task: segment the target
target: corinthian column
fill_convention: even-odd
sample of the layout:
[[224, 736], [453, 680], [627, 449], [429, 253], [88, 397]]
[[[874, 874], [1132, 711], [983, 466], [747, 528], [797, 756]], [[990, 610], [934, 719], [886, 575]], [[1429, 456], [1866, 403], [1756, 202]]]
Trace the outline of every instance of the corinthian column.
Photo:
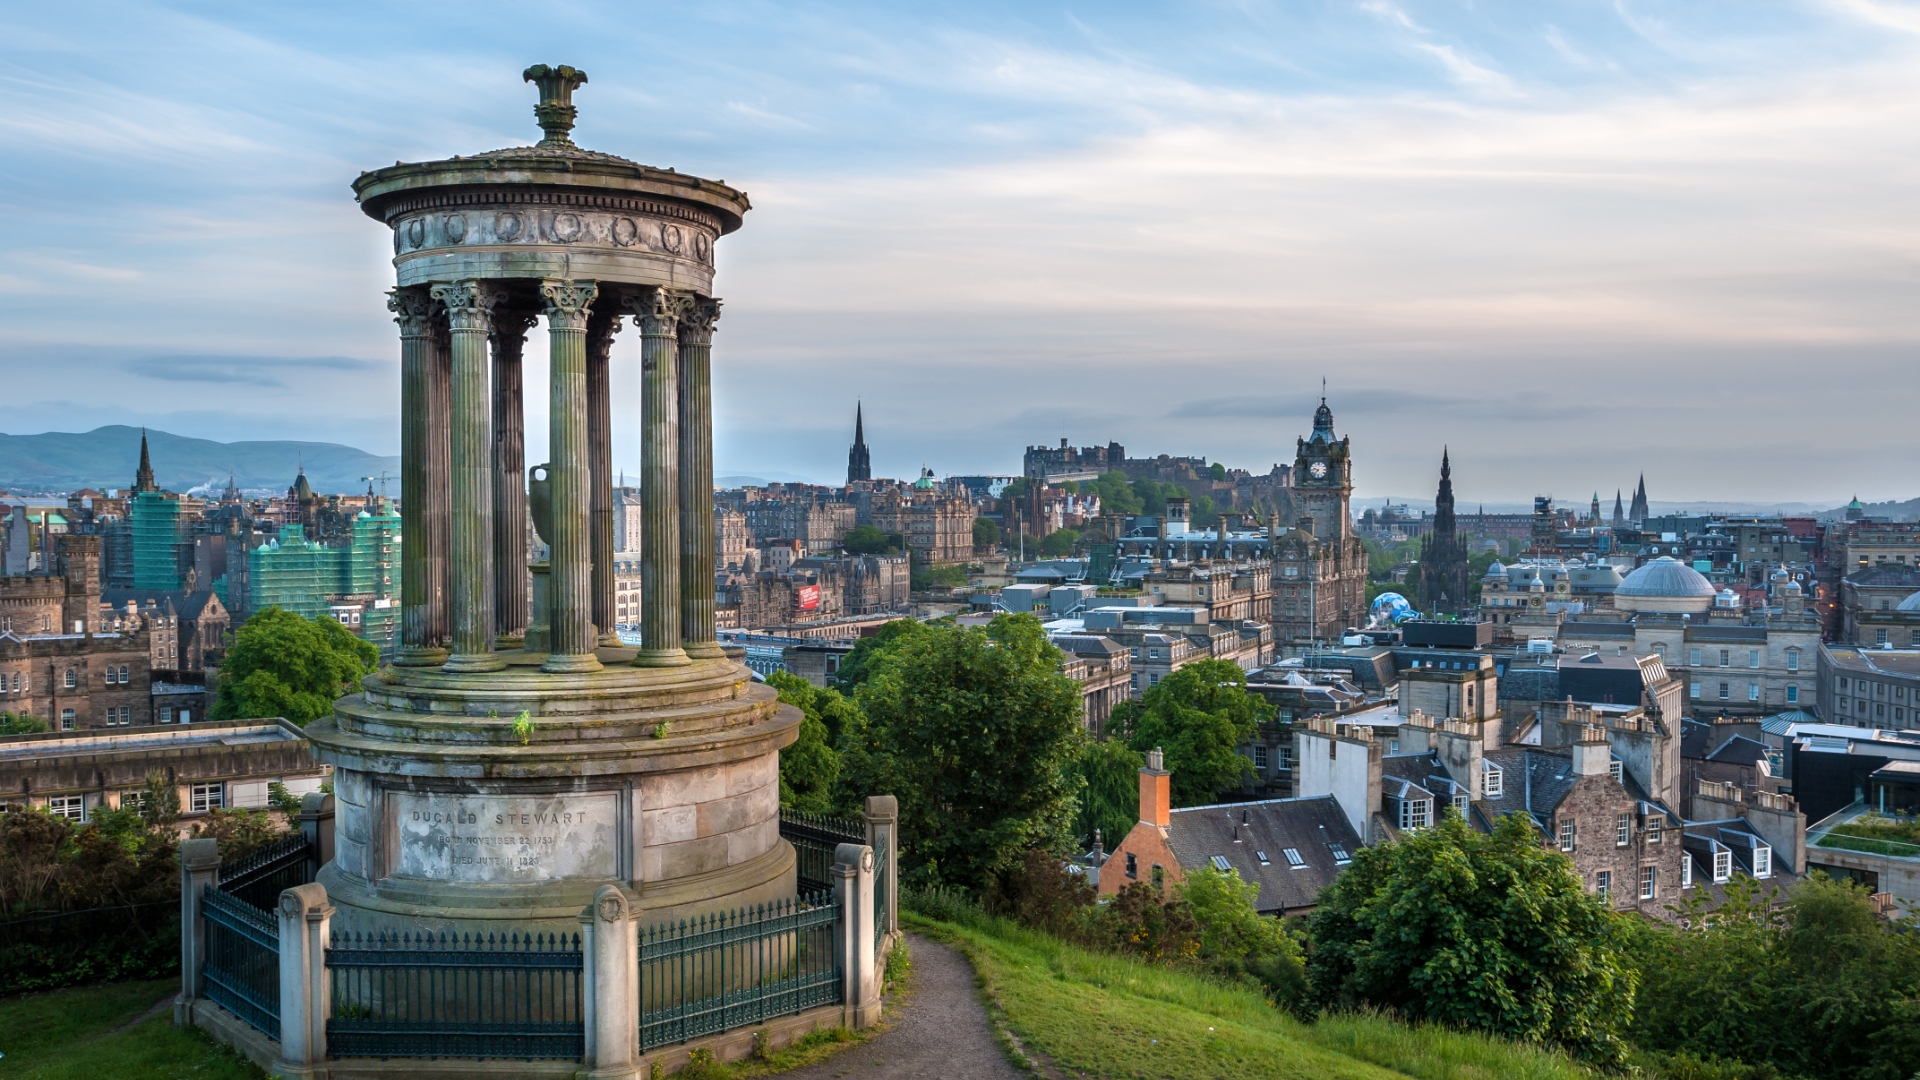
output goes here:
[[588, 428], [586, 333], [590, 307], [598, 292], [594, 282], [546, 281], [541, 284], [551, 343], [550, 438], [550, 474], [552, 505], [552, 649], [542, 669], [549, 672], [582, 672], [599, 670], [592, 620], [590, 513], [590, 452]]
[[432, 636], [430, 546], [426, 518], [428, 503], [428, 422], [431, 370], [431, 319], [433, 304], [425, 289], [413, 287], [391, 290], [387, 304], [401, 331], [402, 560], [401, 565], [402, 639], [395, 663], [412, 667], [443, 664], [447, 656]]
[[715, 639], [715, 569], [710, 359], [712, 335], [720, 312], [719, 299], [691, 298], [682, 307], [678, 328], [680, 372], [678, 403], [680, 525], [679, 530], [683, 646], [690, 658], [717, 659], [725, 655]]
[[680, 666], [690, 662], [681, 645], [681, 594], [679, 556], [678, 397], [677, 382], [676, 297], [664, 289], [647, 289], [631, 303], [642, 335], [643, 376], [642, 549], [642, 648], [633, 662], [637, 666]]
[[586, 375], [591, 487], [592, 617], [601, 645], [618, 646], [620, 642], [614, 629], [615, 611], [611, 439], [611, 413], [609, 371], [611, 349], [622, 319], [617, 313], [595, 311], [589, 320], [586, 338]]
[[451, 404], [451, 352], [450, 329], [444, 308], [435, 302], [431, 317], [427, 398], [425, 519], [429, 629], [431, 645], [444, 658], [451, 634], [449, 603], [449, 572], [451, 453], [449, 428]]
[[450, 508], [450, 603], [453, 650], [443, 669], [453, 672], [485, 672], [506, 667], [494, 650], [492, 452], [488, 392], [488, 340], [492, 327], [491, 310], [497, 299], [490, 283], [468, 280], [433, 286], [430, 294], [447, 308], [450, 331], [450, 433], [451, 457]]
[[523, 354], [526, 332], [536, 324], [538, 317], [523, 311], [495, 312], [491, 339], [493, 362], [493, 548], [497, 645], [504, 649], [521, 649], [529, 619], [526, 476], [524, 443]]

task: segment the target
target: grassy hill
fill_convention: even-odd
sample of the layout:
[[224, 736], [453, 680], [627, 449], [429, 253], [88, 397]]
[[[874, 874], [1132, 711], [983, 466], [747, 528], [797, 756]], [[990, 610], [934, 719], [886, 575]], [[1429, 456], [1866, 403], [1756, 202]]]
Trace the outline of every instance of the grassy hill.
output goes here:
[[[364, 492], [368, 486], [360, 477], [399, 473], [399, 458], [377, 456], [349, 446], [324, 442], [252, 441], [225, 443], [149, 429], [150, 456], [159, 486], [180, 492], [211, 483], [218, 489], [232, 476], [242, 488], [285, 490], [302, 466], [316, 492]], [[66, 491], [86, 487], [102, 489], [131, 487], [138, 464], [141, 428], [114, 425], [83, 433], [52, 432], [29, 435], [0, 435], [0, 488], [23, 492]], [[387, 486], [389, 494], [399, 495], [397, 479]]]

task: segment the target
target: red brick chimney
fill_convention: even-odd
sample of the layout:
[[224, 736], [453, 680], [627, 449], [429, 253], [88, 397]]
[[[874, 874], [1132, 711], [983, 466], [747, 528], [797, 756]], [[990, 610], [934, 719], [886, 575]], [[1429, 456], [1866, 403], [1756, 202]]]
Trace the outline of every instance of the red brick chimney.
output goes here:
[[1158, 747], [1148, 752], [1146, 766], [1139, 770], [1140, 784], [1140, 821], [1163, 830], [1170, 826], [1170, 773], [1163, 768], [1163, 751]]

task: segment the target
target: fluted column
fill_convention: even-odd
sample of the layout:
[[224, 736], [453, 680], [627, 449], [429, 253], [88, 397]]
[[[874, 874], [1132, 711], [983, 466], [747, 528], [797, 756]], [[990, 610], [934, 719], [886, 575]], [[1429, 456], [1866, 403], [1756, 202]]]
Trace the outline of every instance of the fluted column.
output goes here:
[[493, 463], [488, 383], [489, 341], [496, 294], [491, 283], [468, 280], [433, 286], [430, 292], [448, 311], [450, 334], [450, 427], [451, 465], [449, 534], [452, 653], [443, 668], [452, 672], [498, 671], [506, 666], [494, 649], [495, 624], [493, 566]]
[[690, 658], [717, 659], [725, 656], [715, 637], [715, 564], [710, 361], [712, 336], [720, 311], [720, 300], [695, 297], [683, 304], [678, 325], [680, 370], [678, 402], [680, 528], [679, 533], [683, 647]]
[[595, 283], [551, 280], [542, 282], [551, 347], [550, 426], [550, 474], [553, 524], [551, 540], [552, 620], [552, 648], [542, 670], [553, 672], [580, 672], [600, 669], [592, 624], [590, 492], [590, 444], [588, 428], [586, 333], [590, 307], [598, 292]]
[[427, 391], [425, 536], [427, 549], [429, 634], [432, 647], [444, 658], [451, 634], [451, 620], [448, 606], [450, 587], [449, 533], [451, 460], [449, 425], [451, 406], [451, 341], [447, 316], [443, 307], [436, 302], [432, 310]]
[[491, 338], [493, 366], [493, 545], [497, 646], [504, 649], [522, 648], [529, 617], [526, 475], [524, 432], [523, 353], [526, 332], [537, 323], [537, 317], [524, 311], [495, 312]]
[[666, 290], [648, 289], [633, 301], [633, 310], [642, 335], [643, 380], [642, 413], [642, 625], [643, 646], [633, 662], [636, 666], [679, 666], [690, 662], [681, 645], [681, 595], [679, 557], [678, 382], [677, 298]]
[[402, 641], [395, 663], [412, 667], [443, 664], [447, 656], [432, 637], [430, 551], [426, 518], [428, 503], [428, 422], [431, 373], [431, 316], [434, 304], [424, 288], [410, 287], [390, 290], [388, 304], [400, 329], [401, 351], [402, 560], [401, 565]]
[[[608, 310], [594, 312], [589, 320], [586, 341], [586, 367], [590, 460], [592, 547], [592, 617], [601, 645], [618, 646], [620, 642], [614, 629], [615, 611], [615, 589], [613, 532], [611, 418], [609, 370], [612, 345], [622, 317]], [[602, 309], [609, 309], [612, 304], [603, 302]]]

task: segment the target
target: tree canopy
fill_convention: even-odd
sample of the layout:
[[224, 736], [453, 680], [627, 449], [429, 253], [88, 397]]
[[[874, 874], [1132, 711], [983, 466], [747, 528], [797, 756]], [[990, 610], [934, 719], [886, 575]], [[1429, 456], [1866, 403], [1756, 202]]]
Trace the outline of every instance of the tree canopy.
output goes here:
[[861, 525], [853, 528], [842, 539], [842, 550], [852, 554], [886, 554], [895, 549], [894, 539], [873, 525]]
[[976, 550], [989, 550], [1000, 541], [1001, 533], [997, 524], [991, 519], [985, 517], [977, 516], [973, 524], [973, 544]]
[[830, 813], [836, 811], [836, 783], [844, 767], [836, 744], [843, 731], [858, 725], [850, 703], [836, 690], [815, 687], [804, 678], [785, 672], [775, 672], [767, 677], [768, 684], [776, 688], [780, 701], [801, 709], [803, 719], [796, 741], [780, 752], [780, 806], [811, 813]]
[[1450, 809], [1437, 826], [1354, 852], [1352, 862], [1323, 893], [1311, 920], [1313, 946], [1308, 968], [1314, 992], [1322, 1006], [1387, 1008], [1409, 1019], [1480, 1029], [1507, 1038], [1558, 1044], [1590, 1060], [1617, 1061], [1624, 1052], [1621, 1037], [1633, 1012], [1639, 973], [1625, 962], [1623, 931], [1602, 900], [1586, 892], [1567, 857], [1542, 847], [1533, 823], [1521, 814], [1506, 815], [1490, 835], [1474, 832]]
[[858, 673], [856, 700], [867, 727], [849, 734], [846, 758], [850, 786], [871, 793], [891, 792], [899, 799], [903, 859], [924, 880], [974, 887], [1018, 866], [1028, 849], [1064, 850], [1068, 845], [1079, 782], [1070, 766], [1084, 739], [1079, 688], [1060, 671], [1060, 656], [1037, 618], [1025, 615], [1001, 615], [984, 628], [964, 628], [949, 624], [914, 624], [871, 652]]
[[219, 720], [281, 716], [301, 726], [332, 712], [334, 702], [377, 666], [379, 655], [375, 646], [355, 636], [332, 619], [309, 619], [277, 607], [268, 607], [254, 614], [239, 630], [221, 670], [209, 718]]
[[1115, 708], [1112, 719], [1132, 749], [1143, 752], [1158, 747], [1164, 751], [1166, 768], [1172, 773], [1172, 797], [1176, 807], [1212, 803], [1217, 792], [1240, 785], [1252, 771], [1252, 762], [1237, 750], [1254, 737], [1259, 724], [1274, 718], [1276, 707], [1246, 690], [1246, 673], [1228, 661], [1209, 659], [1187, 664], [1148, 689], [1138, 702], [1124, 702]]
[[1062, 557], [1072, 554], [1080, 536], [1079, 531], [1069, 528], [1063, 528], [1050, 533], [1041, 541], [1040, 550], [1041, 555], [1053, 557]]
[[1090, 848], [1094, 831], [1100, 830], [1108, 850], [1112, 850], [1138, 821], [1139, 801], [1138, 771], [1144, 763], [1144, 756], [1118, 739], [1087, 741], [1078, 752], [1073, 766], [1084, 786], [1078, 801], [1074, 830], [1078, 845]]

